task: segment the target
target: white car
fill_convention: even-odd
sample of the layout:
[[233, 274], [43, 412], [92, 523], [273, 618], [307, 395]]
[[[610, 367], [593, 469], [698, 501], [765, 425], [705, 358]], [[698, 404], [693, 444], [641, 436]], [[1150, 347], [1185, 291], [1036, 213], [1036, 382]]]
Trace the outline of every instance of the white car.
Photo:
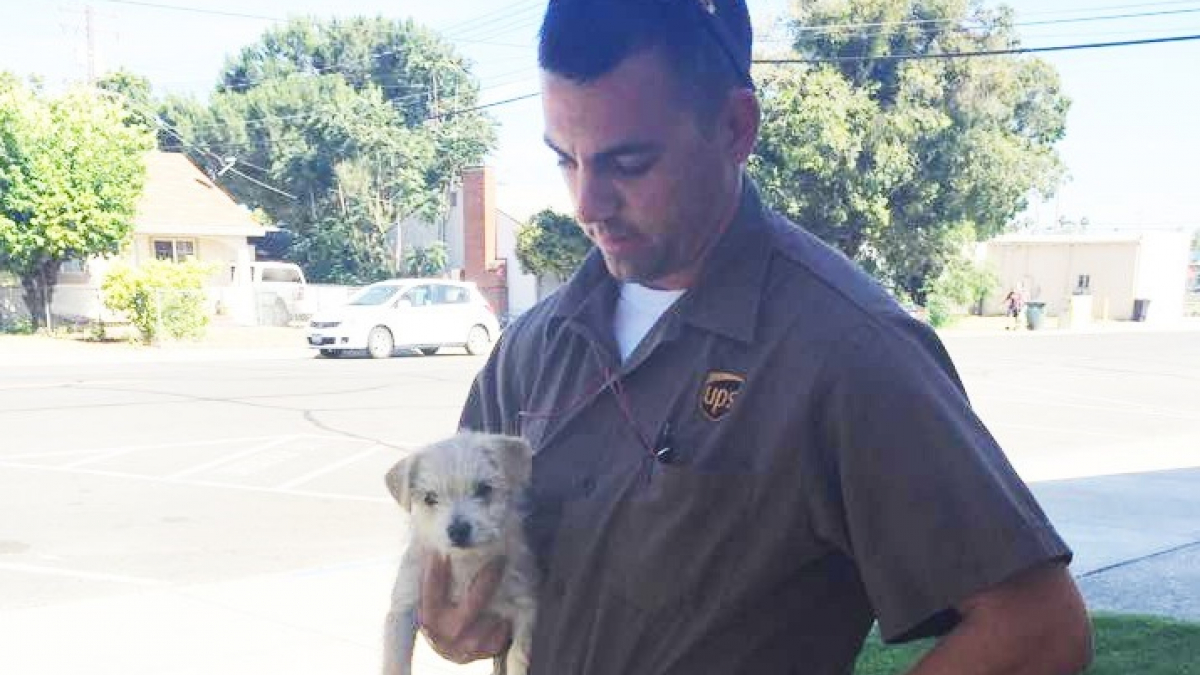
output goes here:
[[323, 356], [336, 357], [348, 351], [366, 351], [372, 358], [388, 358], [398, 349], [415, 349], [429, 356], [445, 346], [463, 347], [471, 354], [487, 354], [500, 331], [496, 315], [474, 283], [434, 279], [397, 279], [375, 283], [360, 290], [341, 308], [315, 315], [309, 325], [308, 344]]

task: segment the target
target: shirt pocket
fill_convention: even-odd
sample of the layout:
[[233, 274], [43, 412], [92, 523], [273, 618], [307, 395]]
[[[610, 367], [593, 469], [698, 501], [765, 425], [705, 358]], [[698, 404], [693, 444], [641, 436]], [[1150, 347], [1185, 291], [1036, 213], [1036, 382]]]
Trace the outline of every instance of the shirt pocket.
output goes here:
[[609, 544], [606, 580], [609, 590], [631, 605], [647, 612], [654, 612], [681, 605], [704, 606], [721, 602], [730, 573], [734, 573], [741, 558], [739, 554], [751, 525], [747, 520], [753, 487], [752, 476], [747, 474], [699, 471], [691, 467], [650, 462], [643, 484], [636, 487], [616, 515]]

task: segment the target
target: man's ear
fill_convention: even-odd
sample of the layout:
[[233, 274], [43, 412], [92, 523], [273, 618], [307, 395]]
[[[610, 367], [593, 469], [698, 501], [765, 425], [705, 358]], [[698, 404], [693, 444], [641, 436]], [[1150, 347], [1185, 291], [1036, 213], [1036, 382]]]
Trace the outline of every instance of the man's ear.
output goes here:
[[507, 480], [510, 485], [527, 485], [531, 479], [533, 450], [523, 437], [502, 435], [492, 435], [488, 440], [488, 444], [501, 462]]
[[398, 462], [386, 474], [386, 485], [393, 496], [403, 509], [407, 511], [411, 511], [411, 495], [419, 461], [419, 455], [409, 455]]
[[728, 150], [739, 165], [744, 165], [754, 150], [760, 128], [761, 112], [757, 96], [753, 90], [739, 87], [729, 91], [719, 123], [724, 127], [723, 132], [728, 144]]

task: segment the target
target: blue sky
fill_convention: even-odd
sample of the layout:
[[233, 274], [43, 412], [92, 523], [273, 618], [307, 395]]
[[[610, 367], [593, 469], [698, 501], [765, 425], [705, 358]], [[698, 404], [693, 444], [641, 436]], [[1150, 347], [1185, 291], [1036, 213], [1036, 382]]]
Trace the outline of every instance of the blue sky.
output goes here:
[[[1042, 54], [1057, 68], [1073, 104], [1060, 150], [1071, 176], [1056, 198], [1031, 208], [1029, 215], [1042, 222], [1087, 217], [1095, 230], [1139, 228], [1169, 229], [1200, 227], [1200, 126], [1195, 119], [1200, 103], [1196, 71], [1200, 69], [1200, 41], [1182, 43]], [[298, 14], [351, 16], [356, 14], [410, 17], [446, 32], [474, 62], [484, 88], [483, 103], [537, 91], [534, 43], [540, 0], [335, 0], [153, 0], [135, 1], [92, 0], [94, 54], [101, 71], [122, 66], [151, 78], [156, 93], [189, 92], [203, 95], [211, 89], [226, 55], [255, 40], [275, 20]], [[1159, 2], [1139, 0], [1018, 0], [1006, 3], [1015, 8], [1026, 47], [1200, 34], [1200, 0]], [[86, 75], [85, 2], [0, 0], [0, 69], [42, 76], [52, 88]], [[550, 154], [541, 144], [541, 103], [535, 98], [492, 109], [501, 126], [501, 144], [489, 161], [497, 170], [502, 206], [520, 218], [547, 204], [565, 209], [568, 202]], [[787, 0], [749, 0], [758, 34], [764, 41], [783, 36], [774, 20], [787, 8]], [[226, 14], [189, 12], [150, 7], [145, 4], [187, 6]], [[1158, 15], [1090, 21], [1078, 19], [1152, 12]]]

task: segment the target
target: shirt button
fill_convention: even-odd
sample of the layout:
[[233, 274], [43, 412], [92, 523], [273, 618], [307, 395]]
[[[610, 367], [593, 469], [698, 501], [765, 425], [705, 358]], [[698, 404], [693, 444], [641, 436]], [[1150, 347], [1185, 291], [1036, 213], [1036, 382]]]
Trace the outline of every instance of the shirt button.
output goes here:
[[594, 492], [596, 485], [595, 477], [587, 477], [579, 481], [578, 486], [580, 491], [583, 496], [589, 496]]

